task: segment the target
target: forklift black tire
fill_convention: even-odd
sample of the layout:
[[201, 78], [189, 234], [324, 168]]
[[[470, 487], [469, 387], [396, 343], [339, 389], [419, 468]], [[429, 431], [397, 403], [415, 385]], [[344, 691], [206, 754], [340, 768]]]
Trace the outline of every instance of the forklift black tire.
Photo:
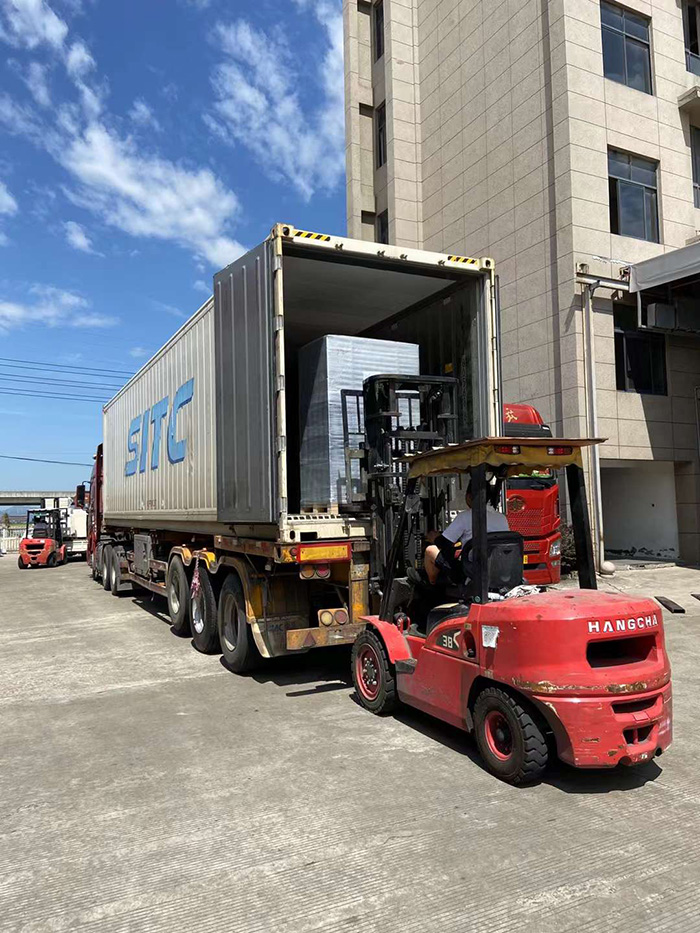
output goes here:
[[19, 569], [23, 570], [24, 569], [28, 569], [29, 565], [24, 563], [21, 557], [19, 557], [18, 560], [18, 565]]
[[188, 600], [192, 640], [196, 649], [205, 654], [214, 654], [220, 652], [217, 617], [217, 603], [212, 583], [204, 562], [200, 562], [199, 569], [200, 592], [195, 598], [188, 592]]
[[234, 673], [246, 673], [254, 669], [260, 661], [260, 655], [254, 640], [251, 627], [247, 619], [243, 586], [238, 576], [234, 573], [229, 573], [224, 582], [219, 596], [218, 619], [218, 629], [221, 649], [226, 666]]
[[52, 553], [47, 556], [47, 562], [46, 567], [52, 568], [56, 566], [57, 561], [55, 552]]
[[497, 687], [487, 687], [480, 693], [475, 703], [473, 716], [476, 741], [482, 757], [489, 771], [506, 782], [515, 785], [526, 785], [540, 781], [546, 769], [548, 758], [548, 748], [545, 736], [533, 711], [516, 697]]
[[191, 633], [189, 609], [189, 592], [190, 584], [181, 557], [177, 554], [171, 559], [167, 573], [167, 593], [168, 607], [172, 632], [179, 637], [188, 637]]
[[106, 545], [102, 551], [101, 574], [102, 586], [105, 591], [110, 591], [111, 556], [112, 549], [110, 545]]
[[365, 708], [378, 715], [391, 713], [397, 705], [396, 686], [395, 677], [384, 644], [375, 632], [368, 628], [359, 634], [353, 645], [351, 663], [354, 687], [360, 702]]

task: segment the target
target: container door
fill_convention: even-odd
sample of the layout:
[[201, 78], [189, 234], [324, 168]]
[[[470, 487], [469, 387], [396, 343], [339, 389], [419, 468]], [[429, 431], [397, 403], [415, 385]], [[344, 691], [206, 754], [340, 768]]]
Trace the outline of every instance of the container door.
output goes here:
[[275, 446], [274, 343], [274, 323], [272, 277], [272, 245], [267, 241], [216, 275], [214, 281], [216, 349], [216, 401], [218, 504], [218, 520], [227, 523], [269, 523], [277, 521], [277, 473]]

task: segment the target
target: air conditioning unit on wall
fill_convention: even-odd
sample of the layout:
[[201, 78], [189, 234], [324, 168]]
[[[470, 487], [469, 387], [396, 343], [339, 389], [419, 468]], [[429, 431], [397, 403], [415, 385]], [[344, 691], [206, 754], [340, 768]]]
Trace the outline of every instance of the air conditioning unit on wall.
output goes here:
[[650, 329], [663, 330], [676, 330], [676, 307], [672, 305], [655, 302], [648, 305], [646, 311], [646, 327]]

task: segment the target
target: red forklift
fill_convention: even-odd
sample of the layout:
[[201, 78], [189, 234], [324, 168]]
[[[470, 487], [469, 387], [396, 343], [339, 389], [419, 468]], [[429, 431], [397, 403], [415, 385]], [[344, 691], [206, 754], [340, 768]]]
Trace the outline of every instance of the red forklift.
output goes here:
[[67, 519], [67, 510], [55, 509], [28, 510], [25, 535], [20, 541], [18, 563], [20, 569], [43, 566], [53, 567], [67, 562], [67, 547], [64, 539]]
[[[611, 768], [617, 765], [638, 765], [662, 754], [672, 739], [671, 671], [665, 648], [662, 612], [652, 599], [597, 593], [581, 448], [599, 442], [590, 440], [496, 437], [421, 452], [410, 458], [407, 481], [386, 566], [379, 613], [368, 618], [352, 649], [352, 675], [360, 704], [376, 714], [388, 713], [401, 701], [473, 734], [487, 770], [505, 781], [519, 786], [540, 780], [553, 755], [578, 768]], [[515, 531], [487, 532], [487, 508], [497, 506], [508, 478], [566, 469], [580, 589], [543, 592], [533, 586], [523, 590], [524, 538]], [[434, 587], [423, 582], [408, 554], [420, 554], [426, 527], [440, 528], [440, 515], [426, 515], [436, 497], [426, 494], [437, 482], [453, 486], [468, 478], [472, 504], [472, 537], [458, 552], [446, 537], [438, 536], [440, 578]]]
[[[543, 468], [538, 472], [509, 477], [506, 486], [506, 510], [510, 530], [521, 533], [524, 543], [525, 580], [531, 584], [547, 585], [558, 583], [561, 578], [561, 550], [562, 546], [559, 489], [556, 474], [552, 468]], [[503, 430], [506, 437], [552, 437], [551, 428], [545, 424], [539, 412], [533, 406], [522, 404], [505, 404], [503, 412]]]

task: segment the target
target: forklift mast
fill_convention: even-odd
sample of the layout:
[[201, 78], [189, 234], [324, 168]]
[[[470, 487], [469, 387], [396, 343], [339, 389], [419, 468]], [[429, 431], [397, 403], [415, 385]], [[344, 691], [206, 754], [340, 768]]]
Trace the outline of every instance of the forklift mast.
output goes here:
[[[370, 593], [379, 593], [385, 579], [391, 551], [406, 496], [407, 456], [457, 442], [459, 380], [451, 377], [402, 375], [374, 375], [365, 380], [362, 391], [343, 391], [343, 420], [345, 440], [347, 490], [352, 491], [348, 508], [371, 513], [373, 522]], [[416, 524], [421, 521], [438, 527], [445, 512], [447, 501], [445, 480], [431, 479], [427, 484], [428, 500], [421, 509], [418, 499], [401, 537], [405, 565], [415, 565], [421, 540]]]

